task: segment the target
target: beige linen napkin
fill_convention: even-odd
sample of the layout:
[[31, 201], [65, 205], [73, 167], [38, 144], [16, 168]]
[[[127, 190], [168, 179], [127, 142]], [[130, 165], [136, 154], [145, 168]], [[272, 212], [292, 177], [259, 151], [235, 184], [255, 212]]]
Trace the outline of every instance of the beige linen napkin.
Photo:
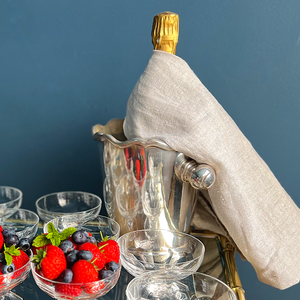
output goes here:
[[124, 131], [127, 138], [140, 137], [146, 139], [154, 138], [162, 140], [175, 150], [183, 153], [199, 162], [208, 163], [215, 168], [217, 176], [216, 182], [209, 191], [209, 195], [213, 211], [223, 225], [242, 254], [254, 267], [260, 281], [280, 289], [285, 289], [299, 282], [300, 276], [300, 210], [282, 187], [266, 164], [259, 156], [231, 118], [195, 75], [186, 62], [177, 56], [161, 51], [154, 51], [147, 67], [137, 83], [129, 99], [124, 126]]

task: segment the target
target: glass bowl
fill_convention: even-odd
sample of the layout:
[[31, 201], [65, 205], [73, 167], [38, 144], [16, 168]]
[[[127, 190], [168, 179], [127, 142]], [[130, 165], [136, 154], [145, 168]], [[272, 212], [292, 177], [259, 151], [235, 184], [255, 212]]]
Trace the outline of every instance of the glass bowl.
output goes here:
[[39, 218], [37, 214], [29, 210], [23, 209], [18, 209], [17, 211], [13, 213], [10, 217], [4, 220], [1, 224], [3, 228], [12, 228], [16, 231], [16, 235], [20, 238], [18, 239], [24, 238], [28, 238], [30, 242], [33, 240], [37, 232], [39, 225]]
[[72, 217], [68, 216], [59, 217], [49, 221], [45, 224], [43, 229], [44, 233], [48, 233], [48, 225], [51, 221], [55, 228], [60, 232], [69, 227], [74, 227], [78, 229], [83, 229], [89, 232], [97, 239], [101, 239], [100, 231], [102, 233], [103, 237], [107, 236], [108, 238], [117, 240], [119, 236], [120, 232], [120, 227], [118, 223], [112, 219], [108, 217], [99, 215], [95, 219], [85, 223], [80, 222]]
[[22, 298], [12, 292], [11, 291], [11, 290], [24, 281], [27, 277], [30, 271], [30, 257], [28, 261], [25, 265], [11, 273], [7, 274], [4, 274], [0, 275], [0, 299], [8, 299], [12, 300], [16, 299], [17, 300], [22, 299]]
[[120, 248], [120, 258], [123, 266], [130, 274], [136, 277], [150, 271], [167, 270], [166, 276], [169, 278], [178, 279], [185, 278], [198, 270], [203, 260], [205, 249], [205, 247], [201, 241], [191, 235], [177, 231], [144, 229], [146, 230], [139, 230], [127, 233], [123, 235], [117, 240]]
[[118, 270], [110, 276], [104, 279], [93, 282], [87, 283], [64, 283], [47, 279], [36, 272], [36, 264], [31, 263], [31, 268], [34, 279], [39, 288], [53, 298], [58, 299], [95, 299], [104, 295], [110, 291], [116, 284], [120, 276], [121, 264], [119, 264]]
[[40, 217], [44, 222], [48, 222], [56, 217], [64, 216], [68, 216], [72, 217], [78, 221], [83, 223], [90, 220], [94, 219], [100, 212], [102, 204], [102, 200], [97, 196], [93, 194], [84, 192], [72, 191], [67, 192], [59, 192], [50, 194], [43, 196], [36, 201], [36, 206], [37, 212]]
[[19, 209], [22, 203], [23, 196], [22, 192], [18, 189], [13, 187], [4, 186], [0, 186], [0, 222], [9, 217], [16, 211]]
[[126, 295], [128, 300], [135, 300], [139, 299], [148, 300], [146, 299], [177, 300], [199, 299], [206, 300], [237, 300], [236, 295], [230, 287], [218, 279], [202, 273], [195, 273], [181, 280], [175, 280], [169, 279], [167, 275], [168, 271], [153, 272], [153, 271], [132, 279], [126, 289]]

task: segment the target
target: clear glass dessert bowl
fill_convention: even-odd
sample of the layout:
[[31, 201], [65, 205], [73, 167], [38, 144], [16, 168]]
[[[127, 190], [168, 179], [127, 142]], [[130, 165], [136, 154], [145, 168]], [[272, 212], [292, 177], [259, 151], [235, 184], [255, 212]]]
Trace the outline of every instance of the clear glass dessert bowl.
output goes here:
[[52, 193], [41, 197], [35, 202], [37, 212], [40, 217], [44, 222], [48, 222], [56, 217], [64, 216], [68, 216], [72, 217], [78, 221], [83, 223], [93, 219], [100, 213], [101, 208], [102, 204], [102, 200], [96, 195], [90, 193], [77, 191], [65, 191], [67, 192], [62, 192]]
[[24, 265], [18, 269], [17, 269], [13, 272], [6, 274], [1, 274], [0, 277], [0, 299], [3, 300], [7, 299], [14, 300], [18, 300], [22, 299], [22, 298], [11, 291], [11, 290], [24, 281], [27, 277], [30, 271], [30, 257], [28, 261], [25, 265]]
[[211, 276], [197, 272], [181, 280], [173, 280], [167, 277], [168, 271], [164, 271], [154, 272], [153, 271], [132, 279], [126, 289], [126, 295], [128, 300], [134, 300], [141, 299], [145, 300], [149, 299], [174, 300], [191, 300], [195, 299], [208, 300], [237, 300], [235, 293], [230, 287], [223, 282]]
[[95, 299], [102, 296], [106, 294], [116, 285], [118, 280], [120, 276], [121, 268], [121, 264], [119, 264], [118, 270], [110, 276], [104, 279], [92, 282], [86, 283], [65, 283], [53, 280], [47, 279], [38, 273], [35, 263], [31, 263], [31, 270], [35, 281], [39, 288], [53, 298], [58, 299]]
[[177, 231], [161, 230], [157, 229], [149, 229], [145, 230], [139, 230], [127, 233], [123, 235], [117, 240], [120, 248], [120, 257], [122, 264], [127, 271], [135, 277], [151, 271], [166, 271], [165, 275], [169, 278], [178, 280], [187, 277], [198, 270], [203, 260], [205, 251], [205, 247], [201, 241], [191, 235]]
[[65, 216], [56, 218], [51, 220], [45, 224], [43, 229], [44, 233], [48, 233], [48, 224], [51, 222], [58, 231], [61, 232], [65, 229], [69, 227], [74, 227], [78, 229], [82, 229], [87, 231], [91, 233], [96, 239], [100, 239], [107, 236], [107, 238], [117, 240], [120, 234], [120, 227], [118, 223], [109, 217], [99, 215], [94, 219], [85, 223], [79, 222], [71, 216]]
[[11, 216], [4, 220], [1, 224], [3, 228], [10, 228], [14, 229], [19, 239], [26, 238], [31, 242], [35, 236], [37, 232], [39, 225], [39, 216], [35, 213], [29, 210], [23, 209], [19, 209], [15, 212], [11, 215]]
[[18, 189], [13, 187], [4, 186], [0, 186], [0, 222], [9, 217], [15, 212], [19, 209], [22, 203], [23, 196], [22, 192]]

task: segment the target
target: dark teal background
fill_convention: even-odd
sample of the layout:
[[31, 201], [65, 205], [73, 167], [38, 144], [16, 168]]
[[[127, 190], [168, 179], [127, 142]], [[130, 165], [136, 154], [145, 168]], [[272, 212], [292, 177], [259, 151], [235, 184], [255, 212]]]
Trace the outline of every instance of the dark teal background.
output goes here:
[[[35, 210], [34, 201], [46, 193], [67, 190], [80, 190], [102, 195], [102, 182], [97, 144], [92, 138], [91, 127], [98, 123], [104, 124], [112, 118], [121, 118], [125, 116], [127, 100], [136, 82], [146, 66], [152, 52], [151, 29], [153, 16], [160, 12], [170, 10], [180, 15], [180, 36], [176, 54], [186, 60], [200, 79], [224, 107], [272, 170], [285, 189], [299, 206], [299, 185], [300, 70], [300, 0], [286, 0], [244, 1], [239, 0], [157, 1], [53, 0], [49, 1], [35, 0], [1, 0], [0, 5], [0, 184], [18, 187], [24, 194], [23, 208]], [[300, 284], [282, 292], [259, 282], [251, 265], [237, 258], [238, 267], [247, 300], [270, 299], [299, 299]]]

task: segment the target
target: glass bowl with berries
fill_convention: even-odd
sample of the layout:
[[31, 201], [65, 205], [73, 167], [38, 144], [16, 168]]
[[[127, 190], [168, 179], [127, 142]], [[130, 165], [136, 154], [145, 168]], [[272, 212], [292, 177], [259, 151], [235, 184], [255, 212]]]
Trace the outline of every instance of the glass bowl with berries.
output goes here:
[[77, 191], [63, 191], [65, 192], [60, 192], [48, 194], [41, 197], [35, 202], [37, 212], [40, 217], [44, 222], [48, 222], [57, 217], [64, 216], [68, 216], [75, 219], [79, 223], [84, 223], [93, 219], [100, 213], [102, 202], [101, 198], [96, 195], [90, 193]]
[[0, 299], [20, 299], [20, 297], [12, 292], [10, 291], [26, 279], [30, 271], [30, 257], [32, 257], [31, 245], [28, 239], [24, 237], [19, 239], [14, 229], [0, 226], [0, 293]]
[[29, 240], [30, 243], [36, 235], [39, 225], [39, 218], [37, 214], [29, 210], [23, 209], [18, 209], [17, 211], [8, 218], [4, 220], [1, 224], [4, 229], [7, 230], [14, 231], [15, 235], [17, 236], [19, 240], [25, 238]]
[[0, 186], [0, 222], [1, 222], [12, 215], [15, 212], [19, 209], [22, 203], [23, 195], [22, 191], [16, 188], [7, 186]]
[[205, 248], [204, 244], [199, 240], [191, 235], [177, 231], [158, 229], [145, 229], [127, 233], [121, 236], [118, 240], [122, 265], [129, 273], [135, 277], [151, 271], [167, 271], [165, 275], [169, 278], [178, 280], [187, 277], [198, 270], [204, 258]]
[[[48, 222], [46, 230], [44, 227], [44, 233], [37, 236], [34, 240], [32, 246], [34, 255], [31, 264], [32, 273], [35, 281], [39, 288], [55, 299], [94, 299], [102, 296], [109, 292], [116, 284], [119, 278], [121, 269], [120, 256], [120, 252], [118, 244], [115, 240], [104, 237], [102, 233], [99, 233], [100, 240], [93, 234], [86, 230], [85, 226], [78, 228], [71, 226], [67, 227], [67, 224], [72, 224], [72, 221], [64, 218], [64, 229], [55, 226], [52, 222]], [[55, 225], [60, 224], [54, 220]]]

